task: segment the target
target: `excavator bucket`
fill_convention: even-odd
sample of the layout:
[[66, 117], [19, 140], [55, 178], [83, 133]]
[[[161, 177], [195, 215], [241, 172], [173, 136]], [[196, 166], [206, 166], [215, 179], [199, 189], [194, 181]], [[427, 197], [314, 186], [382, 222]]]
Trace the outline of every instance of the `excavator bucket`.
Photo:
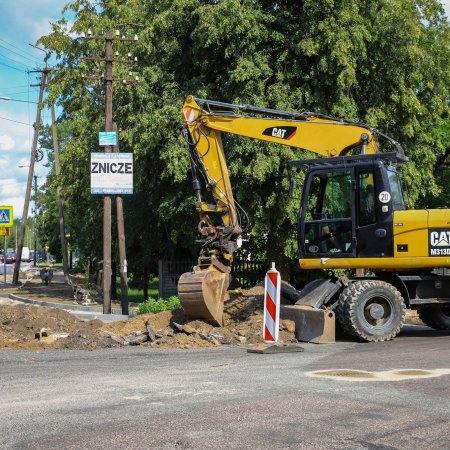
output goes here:
[[227, 294], [227, 290], [231, 280], [229, 273], [225, 273], [214, 270], [200, 270], [202, 271], [185, 273], [181, 276], [178, 282], [178, 293], [183, 308], [187, 316], [193, 319], [201, 319], [218, 326], [223, 326], [223, 310], [224, 304]]

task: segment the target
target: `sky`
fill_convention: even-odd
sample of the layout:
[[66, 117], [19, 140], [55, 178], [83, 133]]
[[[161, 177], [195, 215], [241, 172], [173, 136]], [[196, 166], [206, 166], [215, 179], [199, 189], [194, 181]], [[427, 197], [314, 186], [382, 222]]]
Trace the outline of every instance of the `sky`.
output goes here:
[[[36, 117], [39, 87], [30, 87], [30, 84], [39, 84], [39, 73], [28, 73], [29, 71], [44, 67], [44, 53], [32, 47], [40, 36], [47, 34], [51, 31], [50, 22], [62, 17], [61, 10], [68, 1], [48, 0], [0, 0], [0, 15], [2, 19], [0, 27], [0, 206], [13, 206], [15, 218], [22, 217], [33, 137], [33, 127]], [[48, 170], [44, 165], [45, 159], [34, 166], [39, 186], [43, 184]], [[51, 114], [49, 109], [45, 107], [40, 114], [44, 123], [51, 124]], [[32, 204], [27, 214], [31, 215]]]
[[[15, 218], [22, 216], [30, 159], [33, 130], [32, 126], [35, 120], [37, 104], [27, 102], [37, 102], [39, 89], [28, 85], [38, 83], [37, 78], [38, 74], [28, 72], [44, 65], [43, 59], [44, 53], [30, 46], [41, 36], [49, 33], [51, 29], [50, 22], [62, 17], [61, 11], [68, 0], [0, 0], [0, 16], [2, 20], [0, 27], [0, 206], [13, 206]], [[35, 172], [39, 185], [44, 184], [47, 171], [44, 160], [35, 165]], [[43, 122], [50, 124], [50, 111], [46, 107], [42, 112]], [[446, 15], [450, 18], [450, 0], [443, 0]], [[30, 208], [28, 214], [32, 214]]]

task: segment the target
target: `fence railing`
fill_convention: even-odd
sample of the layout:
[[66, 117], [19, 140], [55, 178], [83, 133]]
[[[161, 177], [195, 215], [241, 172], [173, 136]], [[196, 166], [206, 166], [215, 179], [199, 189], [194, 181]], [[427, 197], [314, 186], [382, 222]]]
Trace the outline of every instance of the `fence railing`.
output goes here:
[[[184, 260], [159, 260], [158, 268], [159, 284], [159, 296], [163, 298], [167, 298], [173, 295], [177, 295], [177, 286], [178, 280], [183, 273], [191, 271], [194, 265], [196, 265], [196, 261]], [[269, 268], [267, 261], [248, 261], [234, 260], [232, 267], [232, 279], [231, 288], [241, 287], [246, 288], [253, 286], [264, 279], [265, 274]]]

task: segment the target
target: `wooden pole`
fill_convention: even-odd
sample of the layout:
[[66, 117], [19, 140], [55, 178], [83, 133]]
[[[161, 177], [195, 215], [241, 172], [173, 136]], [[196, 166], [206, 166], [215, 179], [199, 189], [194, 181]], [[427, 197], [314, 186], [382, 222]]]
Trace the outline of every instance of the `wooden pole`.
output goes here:
[[67, 248], [65, 236], [65, 227], [63, 211], [63, 202], [61, 194], [61, 187], [59, 182], [61, 170], [59, 158], [59, 146], [57, 134], [56, 124], [56, 120], [54, 104], [52, 102], [51, 106], [52, 126], [52, 133], [54, 153], [55, 163], [55, 170], [58, 182], [57, 192], [59, 221], [60, 237], [62, 259], [63, 263], [64, 279], [66, 283], [69, 283], [69, 274], [68, 265]]
[[[125, 237], [125, 232], [123, 208], [123, 200], [121, 196], [117, 194], [116, 198], [117, 220], [117, 227], [119, 246], [119, 257], [120, 263], [119, 267], [121, 287], [121, 306], [123, 315], [128, 315], [129, 313], [128, 297], [127, 274], [126, 246]], [[117, 135], [117, 144], [114, 148], [114, 152], [120, 152], [118, 128], [114, 122], [114, 130]]]
[[[103, 288], [103, 314], [111, 314], [111, 229], [111, 220], [112, 204], [110, 195], [104, 195], [103, 228], [103, 278], [102, 282]], [[106, 33], [106, 47], [105, 60], [106, 64], [105, 77], [106, 90], [105, 97], [105, 131], [113, 131], [112, 124], [112, 81], [113, 83], [112, 72], [113, 53], [112, 48], [112, 32]], [[112, 151], [111, 146], [105, 146], [105, 154]]]
[[41, 110], [44, 90], [46, 83], [47, 76], [50, 71], [46, 66], [44, 69], [40, 70], [41, 74], [41, 78], [38, 104], [37, 108], [36, 121], [34, 127], [34, 134], [32, 147], [30, 161], [26, 191], [20, 231], [18, 239], [16, 258], [13, 276], [13, 284], [18, 285], [19, 283], [19, 273], [24, 242], [26, 226], [32, 187], [34, 171], [34, 165], [37, 153], [37, 149], [41, 116]]

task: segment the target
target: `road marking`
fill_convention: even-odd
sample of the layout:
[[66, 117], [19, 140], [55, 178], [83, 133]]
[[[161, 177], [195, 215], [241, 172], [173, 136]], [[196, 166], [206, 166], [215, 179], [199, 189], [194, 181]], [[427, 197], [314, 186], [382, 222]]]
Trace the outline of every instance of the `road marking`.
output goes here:
[[142, 397], [138, 396], [131, 396], [127, 397], [122, 397], [126, 400], [142, 400]]
[[349, 369], [330, 369], [329, 370], [311, 371], [304, 374], [310, 377], [316, 377], [348, 381], [400, 381], [412, 379], [433, 378], [446, 375], [450, 375], [450, 369], [436, 369], [432, 370], [414, 369], [399, 369], [387, 371], [373, 372]]

